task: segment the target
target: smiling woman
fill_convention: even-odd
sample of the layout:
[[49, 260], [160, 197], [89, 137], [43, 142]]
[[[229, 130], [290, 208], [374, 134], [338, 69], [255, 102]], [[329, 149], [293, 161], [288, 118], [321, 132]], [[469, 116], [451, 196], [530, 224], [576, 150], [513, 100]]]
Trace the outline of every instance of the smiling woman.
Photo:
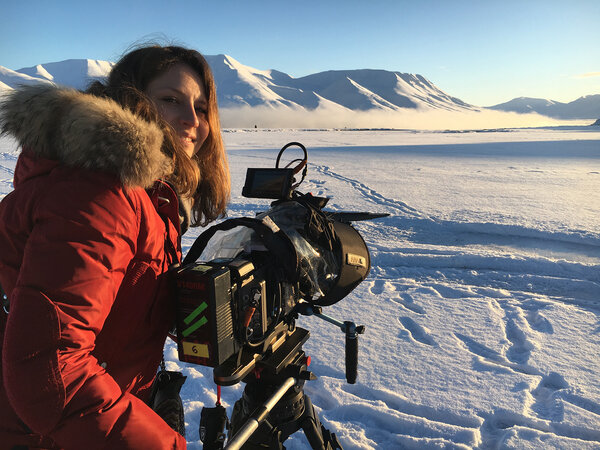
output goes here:
[[208, 64], [198, 52], [182, 48], [152, 46], [130, 51], [114, 66], [105, 84], [96, 82], [85, 92], [48, 85], [27, 86], [10, 92], [0, 105], [0, 132], [14, 136], [22, 148], [15, 170], [14, 189], [0, 203], [0, 283], [9, 300], [0, 316], [2, 355], [0, 394], [0, 448], [80, 449], [84, 448], [143, 449], [185, 448], [182, 416], [148, 402], [166, 337], [174, 322], [174, 308], [167, 271], [182, 260], [181, 237], [189, 225], [206, 224], [223, 214], [229, 197], [229, 171], [220, 131], [214, 82]]
[[207, 117], [207, 111], [208, 103], [203, 83], [198, 74], [185, 64], [177, 64], [150, 82], [146, 90], [147, 94], [155, 103], [163, 119], [171, 125], [177, 134], [187, 154], [191, 157], [196, 154], [208, 136], [209, 128]]
[[[148, 46], [134, 50], [124, 56], [113, 68], [105, 85], [96, 82], [90, 87], [89, 92], [113, 98], [128, 104], [135, 103], [134, 109], [139, 109], [141, 102], [128, 100], [132, 92], [143, 93], [151, 99], [160, 115], [159, 120], [169, 125], [163, 128], [166, 141], [172, 141], [165, 152], [173, 156], [175, 167], [173, 181], [184, 192], [191, 181], [193, 185], [199, 169], [199, 185], [193, 194], [191, 225], [205, 225], [224, 213], [230, 192], [229, 170], [221, 134], [215, 82], [212, 72], [205, 58], [198, 51], [177, 47]], [[202, 141], [203, 132], [208, 133]], [[196, 118], [190, 113], [193, 108]], [[200, 123], [195, 127], [195, 118]], [[190, 152], [193, 163], [190, 167]], [[187, 158], [179, 153], [187, 153]]]

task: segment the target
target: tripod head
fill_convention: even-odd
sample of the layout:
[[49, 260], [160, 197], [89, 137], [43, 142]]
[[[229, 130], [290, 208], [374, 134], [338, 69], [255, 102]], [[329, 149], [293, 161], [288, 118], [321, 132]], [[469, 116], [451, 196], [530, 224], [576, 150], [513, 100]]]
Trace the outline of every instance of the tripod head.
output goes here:
[[[309, 339], [309, 331], [297, 327], [289, 336], [281, 347], [269, 357], [256, 363], [255, 369], [244, 380], [246, 384], [242, 398], [235, 404], [231, 420], [230, 437], [225, 448], [232, 450], [238, 449], [248, 442], [262, 447], [267, 444], [269, 449], [284, 450], [283, 442], [292, 434], [302, 428], [312, 448], [322, 450], [330, 450], [343, 449], [335, 435], [322, 426], [310, 399], [304, 392], [303, 388], [305, 380], [313, 380], [317, 377], [307, 369], [311, 361], [302, 349], [302, 345]], [[207, 449], [214, 447], [203, 447]]]
[[[303, 391], [304, 381], [315, 380], [316, 376], [308, 370], [310, 359], [301, 347], [309, 340], [310, 332], [302, 328], [293, 326], [286, 330], [281, 330], [280, 338], [275, 337], [274, 342], [278, 344], [275, 350], [254, 355], [240, 354], [247, 363], [243, 364], [238, 361], [230, 366], [222, 365], [214, 369], [214, 381], [220, 385], [236, 384], [241, 377], [246, 384], [243, 396], [235, 405], [231, 423], [230, 438], [225, 449], [238, 449], [252, 438], [254, 442], [269, 443], [269, 448], [280, 449], [284, 448], [282, 444], [292, 434], [302, 428], [313, 449], [342, 449], [341, 445], [335, 435], [322, 426], [309, 398]], [[355, 383], [357, 371], [358, 335], [364, 333], [364, 326], [357, 326], [352, 322], [347, 321], [343, 323], [322, 314], [319, 307], [300, 307], [296, 313], [306, 315], [314, 315], [339, 327], [346, 335], [346, 378], [349, 383]], [[214, 430], [218, 435], [212, 436], [202, 432], [205, 449], [222, 449], [223, 441], [215, 438], [223, 432], [215, 428], [213, 424], [201, 423], [201, 428]], [[214, 446], [215, 441], [220, 445]]]
[[[262, 347], [251, 351], [247, 348], [241, 349], [237, 358], [232, 358], [214, 369], [213, 374], [215, 383], [222, 386], [232, 385], [242, 381], [247, 382], [246, 377], [258, 373], [281, 378], [281, 373], [301, 379], [314, 379], [300, 370], [296, 373], [291, 368], [297, 354], [302, 353], [302, 346], [309, 338], [310, 333], [302, 328], [296, 327], [294, 321], [289, 324], [281, 323], [273, 332], [270, 338], [266, 340]], [[346, 337], [345, 346], [346, 379], [349, 384], [354, 384], [357, 378], [358, 366], [358, 335], [364, 333], [365, 327], [361, 325], [357, 326], [354, 322], [348, 321], [341, 322], [322, 313], [322, 308], [302, 301], [296, 307], [294, 317], [301, 315], [318, 317], [340, 328]]]

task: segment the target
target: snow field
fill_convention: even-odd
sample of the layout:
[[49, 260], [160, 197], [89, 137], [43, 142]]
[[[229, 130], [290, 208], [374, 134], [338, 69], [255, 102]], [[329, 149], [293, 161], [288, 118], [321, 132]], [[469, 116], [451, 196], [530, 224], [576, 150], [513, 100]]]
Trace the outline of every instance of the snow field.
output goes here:
[[[600, 449], [600, 244], [599, 219], [600, 133], [588, 128], [507, 130], [483, 133], [431, 133], [406, 131], [310, 130], [226, 130], [225, 137], [230, 159], [233, 186], [229, 217], [251, 216], [268, 208], [268, 201], [242, 198], [241, 193], [246, 167], [273, 167], [278, 150], [289, 141], [300, 141], [308, 147], [310, 169], [300, 191], [332, 197], [327, 209], [387, 212], [390, 217], [355, 224], [370, 248], [372, 268], [369, 277], [342, 301], [324, 310], [327, 315], [367, 326], [360, 339], [358, 383], [349, 386], [344, 377], [344, 335], [336, 328], [315, 317], [301, 317], [297, 323], [312, 333], [304, 348], [312, 359], [311, 369], [319, 378], [304, 385], [324, 425], [339, 437], [345, 449], [506, 449]], [[178, 362], [175, 345], [170, 341], [165, 348], [168, 369], [182, 371], [188, 378], [182, 392], [185, 405], [189, 448], [200, 449], [198, 426], [202, 406], [214, 406], [216, 396], [211, 369]], [[0, 139], [0, 194], [9, 192], [17, 153], [11, 140]], [[242, 393], [243, 384], [223, 388], [223, 403], [229, 412]], [[308, 443], [300, 431], [285, 442], [287, 449], [308, 449]], [[186, 251], [201, 230], [193, 230], [183, 237]]]

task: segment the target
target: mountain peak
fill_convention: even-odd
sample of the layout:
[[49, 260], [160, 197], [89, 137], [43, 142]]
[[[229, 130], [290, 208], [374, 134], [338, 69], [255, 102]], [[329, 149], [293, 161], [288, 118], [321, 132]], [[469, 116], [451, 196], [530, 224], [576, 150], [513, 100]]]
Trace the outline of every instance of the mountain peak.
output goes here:
[[40, 64], [32, 67], [19, 69], [17, 72], [61, 85], [73, 87], [77, 89], [85, 89], [92, 81], [105, 78], [110, 71], [114, 63], [106, 61], [87, 59], [68, 59], [63, 61]]
[[[442, 110], [453, 111], [480, 111], [479, 107], [473, 106], [447, 94], [422, 75], [375, 69], [329, 70], [297, 78], [276, 70], [261, 70], [243, 64], [228, 54], [204, 55], [212, 69], [217, 85], [218, 101], [221, 107], [227, 108], [245, 106], [254, 107], [261, 106], [311, 111], [324, 106], [338, 108], [342, 110], [369, 111]], [[69, 59], [63, 61], [41, 64], [16, 71], [0, 67], [0, 89], [5, 90], [24, 84], [39, 82], [54, 83], [84, 90], [93, 80], [104, 79], [113, 66], [112, 62], [90, 59]], [[499, 110], [527, 113], [535, 112], [562, 119], [595, 119], [600, 117], [600, 95], [588, 95], [568, 104], [561, 103], [550, 100], [522, 97], [489, 108]]]
[[[250, 106], [262, 106], [312, 110], [322, 105], [337, 106], [346, 109], [364, 111], [368, 110], [397, 111], [405, 109], [421, 109], [440, 108], [452, 110], [475, 109], [466, 104], [445, 94], [422, 76], [375, 69], [331, 70], [296, 79], [282, 72], [274, 70], [261, 70], [243, 64], [231, 56], [226, 54], [204, 55], [212, 69], [218, 88], [218, 102], [223, 107]], [[46, 63], [31, 67], [20, 69], [16, 76], [85, 89], [93, 79], [104, 79], [114, 64], [109, 62], [87, 59], [70, 59], [53, 63]], [[3, 77], [0, 81], [11, 86], [15, 83], [7, 83]]]
[[576, 100], [569, 103], [563, 103], [548, 99], [524, 97], [518, 97], [507, 102], [489, 107], [491, 109], [508, 112], [525, 113], [530, 113], [534, 112], [546, 116], [564, 120], [577, 119], [591, 119], [600, 116], [600, 95], [596, 94], [581, 97]]

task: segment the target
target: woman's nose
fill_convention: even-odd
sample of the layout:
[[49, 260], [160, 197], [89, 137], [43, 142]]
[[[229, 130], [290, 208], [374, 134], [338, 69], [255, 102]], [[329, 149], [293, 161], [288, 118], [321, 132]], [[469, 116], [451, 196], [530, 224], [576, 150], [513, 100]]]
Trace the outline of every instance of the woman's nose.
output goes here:
[[181, 114], [181, 120], [185, 125], [190, 126], [197, 128], [200, 122], [194, 106], [190, 105], [185, 107]]

